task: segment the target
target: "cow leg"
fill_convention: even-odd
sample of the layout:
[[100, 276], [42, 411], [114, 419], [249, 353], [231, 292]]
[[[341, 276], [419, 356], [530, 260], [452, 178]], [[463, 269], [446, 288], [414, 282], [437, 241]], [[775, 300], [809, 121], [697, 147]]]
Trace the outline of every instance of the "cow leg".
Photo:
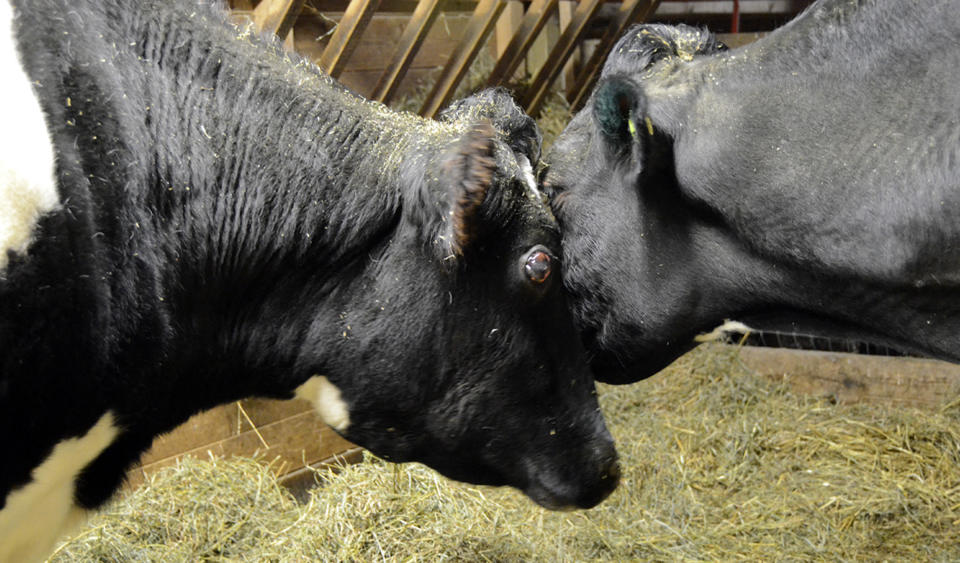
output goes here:
[[50, 553], [55, 542], [73, 530], [84, 521], [87, 511], [77, 506], [74, 499], [75, 481], [78, 474], [105, 449], [113, 442], [118, 432], [112, 412], [107, 412], [84, 435], [64, 440], [57, 444], [46, 459], [32, 471], [30, 482], [9, 494], [0, 513], [0, 562], [41, 561]]

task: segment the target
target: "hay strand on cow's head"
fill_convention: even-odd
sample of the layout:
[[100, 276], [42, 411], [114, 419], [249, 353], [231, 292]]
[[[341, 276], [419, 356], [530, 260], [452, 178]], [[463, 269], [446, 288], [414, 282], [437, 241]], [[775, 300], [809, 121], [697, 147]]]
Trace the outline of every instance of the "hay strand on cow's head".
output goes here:
[[960, 552], [960, 406], [931, 411], [863, 405], [834, 405], [828, 400], [792, 395], [784, 388], [750, 374], [726, 348], [705, 345], [653, 379], [634, 385], [602, 388], [601, 401], [622, 455], [623, 483], [608, 501], [589, 511], [549, 514], [514, 491], [452, 483], [420, 465], [397, 466], [374, 459], [322, 477], [326, 482], [301, 505], [275, 481], [271, 466], [247, 459], [188, 461], [153, 476], [144, 486], [110, 507], [56, 556], [55, 561], [202, 560], [452, 560], [543, 561], [704, 559], [709, 560], [957, 559]]

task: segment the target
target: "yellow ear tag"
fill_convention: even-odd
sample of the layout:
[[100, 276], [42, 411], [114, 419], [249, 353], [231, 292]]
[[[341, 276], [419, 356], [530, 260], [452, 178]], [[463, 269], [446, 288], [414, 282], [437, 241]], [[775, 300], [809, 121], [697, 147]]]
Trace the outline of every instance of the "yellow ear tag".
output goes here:
[[645, 121], [647, 128], [648, 134], [651, 136], [655, 135], [654, 134], [654, 130], [653, 125], [651, 120], [649, 116], [645, 117]]
[[637, 136], [637, 129], [635, 124], [633, 120], [632, 119], [628, 119], [628, 129], [631, 135], [635, 140]]

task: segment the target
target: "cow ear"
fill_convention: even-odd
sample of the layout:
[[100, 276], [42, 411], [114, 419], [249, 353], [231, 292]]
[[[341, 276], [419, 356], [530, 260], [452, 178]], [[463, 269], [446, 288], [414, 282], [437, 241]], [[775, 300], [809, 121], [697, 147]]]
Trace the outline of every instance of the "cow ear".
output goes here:
[[496, 134], [490, 122], [481, 122], [471, 126], [456, 144], [445, 163], [446, 177], [449, 181], [449, 197], [450, 207], [447, 239], [453, 255], [460, 256], [480, 235], [482, 223], [480, 212], [494, 179], [496, 168], [494, 149]]
[[639, 139], [642, 132], [648, 132], [649, 123], [643, 113], [644, 97], [640, 88], [630, 79], [619, 76], [613, 76], [602, 81], [594, 92], [593, 107], [594, 117], [598, 127], [606, 139], [618, 145]]

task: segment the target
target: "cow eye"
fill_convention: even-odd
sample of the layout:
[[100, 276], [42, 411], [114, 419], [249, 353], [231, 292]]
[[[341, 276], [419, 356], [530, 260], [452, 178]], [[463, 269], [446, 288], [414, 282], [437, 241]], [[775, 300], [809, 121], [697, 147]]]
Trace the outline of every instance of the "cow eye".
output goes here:
[[544, 247], [536, 246], [528, 252], [523, 267], [524, 273], [528, 280], [534, 284], [540, 285], [545, 283], [551, 275], [553, 259]]

